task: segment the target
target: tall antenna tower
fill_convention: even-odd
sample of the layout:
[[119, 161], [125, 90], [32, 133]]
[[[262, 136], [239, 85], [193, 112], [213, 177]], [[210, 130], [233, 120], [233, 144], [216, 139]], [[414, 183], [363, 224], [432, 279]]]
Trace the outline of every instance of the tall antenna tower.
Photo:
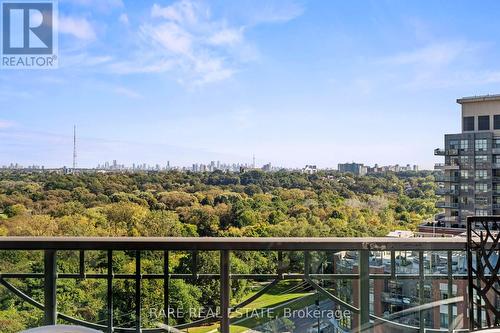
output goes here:
[[73, 144], [73, 172], [77, 171], [76, 170], [77, 164], [77, 158], [76, 141], [76, 125], [74, 125], [74, 129]]
[[255, 154], [253, 154], [253, 163], [252, 168], [256, 169], [255, 168], [256, 166], [255, 159]]

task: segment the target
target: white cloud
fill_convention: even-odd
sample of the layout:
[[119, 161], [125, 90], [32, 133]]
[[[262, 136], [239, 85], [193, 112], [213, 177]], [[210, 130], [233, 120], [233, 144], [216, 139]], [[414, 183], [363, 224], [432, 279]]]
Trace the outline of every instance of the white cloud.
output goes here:
[[145, 73], [175, 71], [179, 74], [179, 82], [189, 85], [202, 85], [208, 83], [220, 81], [230, 78], [236, 71], [235, 67], [239, 61], [231, 52], [231, 48], [244, 41], [243, 27], [229, 26], [224, 20], [211, 17], [209, 8], [200, 3], [188, 0], [182, 0], [165, 7], [155, 4], [151, 7], [151, 20], [139, 27], [139, 39], [142, 43], [137, 54], [131, 59], [111, 64], [108, 68], [113, 72], [122, 74], [129, 73]]
[[75, 54], [69, 53], [64, 55], [61, 59], [61, 67], [91, 67], [100, 66], [109, 63], [113, 60], [113, 57], [106, 55], [93, 55], [86, 53], [77, 53]]
[[447, 42], [443, 43], [434, 43], [412, 51], [400, 53], [385, 59], [385, 62], [397, 65], [407, 65], [409, 64], [431, 66], [440, 66], [449, 64], [465, 52], [469, 51], [470, 47], [464, 42]]
[[134, 99], [139, 99], [143, 97], [141, 94], [133, 90], [120, 86], [116, 86], [118, 87], [114, 87], [113, 92], [120, 95], [128, 97]]
[[90, 22], [86, 19], [77, 17], [61, 16], [58, 22], [59, 32], [71, 35], [81, 40], [90, 41], [95, 40], [96, 34], [94, 28]]
[[216, 32], [211, 36], [210, 36], [208, 40], [211, 44], [216, 45], [222, 45], [226, 44], [229, 45], [233, 45], [239, 43], [243, 40], [243, 28], [239, 28], [241, 29], [224, 29]]
[[146, 60], [148, 58], [143, 58], [137, 61], [133, 60], [129, 60], [112, 63], [108, 66], [109, 71], [116, 74], [129, 74], [152, 73], [164, 73], [169, 71], [173, 69], [175, 65], [174, 61], [167, 59], [156, 59], [150, 62]]
[[122, 13], [119, 17], [119, 22], [126, 25], [129, 25], [129, 18], [127, 14], [126, 13]]
[[150, 19], [139, 26], [136, 37], [137, 44], [133, 54], [128, 58], [107, 65], [107, 69], [113, 73], [122, 74], [147, 73], [159, 73], [170, 72], [177, 76], [178, 81], [187, 85], [200, 85], [225, 80], [232, 77], [243, 63], [255, 60], [259, 53], [254, 45], [246, 41], [245, 33], [252, 25], [264, 22], [282, 22], [301, 14], [302, 10], [292, 6], [272, 6], [266, 3], [264, 10], [265, 17], [253, 18], [249, 19], [248, 26], [244, 24], [232, 24], [228, 18], [215, 16], [206, 3], [192, 0], [180, 0], [166, 6], [153, 4], [150, 11]]
[[265, 23], [286, 22], [294, 19], [299, 16], [303, 14], [304, 10], [303, 6], [295, 2], [289, 2], [280, 0], [276, 1], [266, 0], [264, 2], [264, 6], [254, 6], [251, 13], [252, 19], [254, 24]]
[[97, 9], [100, 11], [108, 11], [115, 8], [120, 8], [124, 7], [123, 1], [121, 0], [63, 0], [63, 2], [69, 3], [74, 5], [86, 7], [92, 7], [93, 9]]
[[222, 59], [212, 58], [205, 58], [201, 57], [195, 60], [194, 65], [194, 70], [198, 75], [194, 79], [194, 84], [199, 85], [220, 81], [230, 78], [235, 72], [235, 70], [230, 68], [226, 68]]
[[157, 26], [147, 25], [141, 27], [142, 33], [147, 36], [153, 41], [161, 46], [168, 51], [178, 54], [190, 55], [191, 51], [191, 45], [193, 41], [193, 37], [188, 32], [178, 25], [172, 22], [167, 22]]
[[[154, 18], [162, 18], [176, 22], [182, 24], [195, 24], [198, 22], [198, 18], [202, 13], [201, 6], [193, 1], [187, 0], [182, 0], [177, 2], [176, 2], [169, 6], [165, 7], [161, 7], [160, 5], [156, 4], [153, 5], [151, 11], [151, 16]], [[206, 10], [205, 14], [209, 13]]]
[[[490, 45], [487, 43], [472, 41], [460, 40], [437, 41], [433, 40], [422, 47], [412, 50], [391, 55], [375, 61], [375, 65], [382, 65], [386, 73], [397, 72], [400, 74], [396, 77], [403, 78], [401, 82], [393, 83], [400, 87], [412, 89], [423, 89], [476, 86], [483, 84], [500, 82], [500, 78], [499, 71], [493, 69], [484, 71], [478, 70], [482, 57]], [[379, 73], [377, 78], [372, 78], [373, 81], [380, 81], [381, 76]]]

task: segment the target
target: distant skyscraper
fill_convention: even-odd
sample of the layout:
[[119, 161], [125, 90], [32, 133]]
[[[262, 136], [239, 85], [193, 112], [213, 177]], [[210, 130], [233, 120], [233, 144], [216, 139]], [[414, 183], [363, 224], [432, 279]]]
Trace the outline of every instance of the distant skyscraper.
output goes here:
[[344, 163], [342, 164], [338, 164], [338, 171], [342, 173], [351, 173], [355, 175], [366, 175], [367, 171], [367, 167], [362, 164], [354, 163]]
[[76, 137], [76, 125], [74, 125], [74, 129], [73, 144], [73, 171], [75, 171], [77, 166], [77, 158]]

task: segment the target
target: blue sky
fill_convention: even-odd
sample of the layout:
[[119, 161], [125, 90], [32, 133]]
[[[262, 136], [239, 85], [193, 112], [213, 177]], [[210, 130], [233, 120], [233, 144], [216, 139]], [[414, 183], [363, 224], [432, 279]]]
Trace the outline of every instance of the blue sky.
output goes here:
[[440, 159], [433, 157], [433, 149], [443, 145], [443, 133], [460, 132], [458, 97], [500, 92], [500, 26], [497, 19], [500, 2], [484, 1], [479, 5], [472, 1], [307, 1], [282, 0], [194, 1], [59, 0], [59, 69], [36, 71], [0, 70], [0, 165], [12, 162], [58, 166], [71, 164], [73, 123], [78, 125], [78, 164], [84, 168], [115, 159], [126, 164], [139, 162], [182, 165], [213, 160], [250, 163], [254, 153], [258, 164], [270, 162], [283, 166], [302, 166], [308, 163], [330, 168], [340, 162], [357, 161], [369, 164], [417, 164], [429, 168]]

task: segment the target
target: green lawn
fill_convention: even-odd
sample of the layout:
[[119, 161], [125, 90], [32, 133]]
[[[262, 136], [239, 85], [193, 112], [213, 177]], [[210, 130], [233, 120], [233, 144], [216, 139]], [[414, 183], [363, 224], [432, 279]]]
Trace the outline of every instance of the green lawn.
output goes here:
[[[313, 303], [316, 297], [309, 292], [305, 292], [300, 289], [289, 292], [287, 291], [303, 282], [298, 280], [288, 280], [280, 282], [266, 293], [256, 300], [246, 306], [244, 310], [241, 310], [240, 314], [232, 314], [231, 325], [231, 333], [240, 333], [265, 322], [271, 319], [266, 318], [250, 318], [241, 315], [246, 312], [250, 317], [252, 314], [252, 310], [263, 309], [274, 309], [273, 313], [279, 315], [281, 314], [283, 310], [278, 309], [286, 304], [292, 309], [298, 309], [303, 308]], [[218, 330], [219, 322], [210, 325], [192, 328], [188, 329], [190, 333], [206, 333]], [[250, 297], [260, 290], [257, 288], [247, 296]]]

